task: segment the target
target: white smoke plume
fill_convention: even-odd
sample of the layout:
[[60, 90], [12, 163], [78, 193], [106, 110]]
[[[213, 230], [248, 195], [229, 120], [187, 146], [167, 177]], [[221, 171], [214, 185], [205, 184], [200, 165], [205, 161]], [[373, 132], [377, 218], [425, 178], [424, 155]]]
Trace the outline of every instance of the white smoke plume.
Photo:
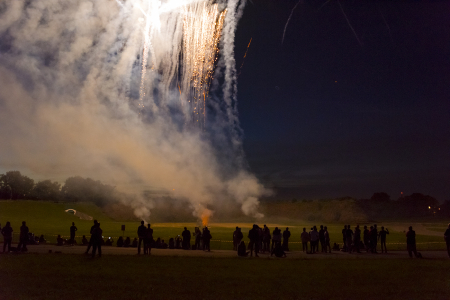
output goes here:
[[[245, 3], [234, 0], [218, 2], [219, 9], [227, 9], [220, 46], [221, 51], [215, 78], [223, 77], [222, 84], [214, 83], [216, 94], [209, 97], [203, 110], [211, 114], [201, 126], [197, 124], [189, 87], [178, 88], [184, 68], [182, 63], [183, 13], [189, 4], [191, 12], [200, 12], [204, 7], [214, 5], [210, 0], [163, 1], [151, 0], [132, 1], [86, 0], [73, 1], [55, 0], [3, 0], [0, 4], [0, 139], [0, 169], [25, 169], [44, 178], [63, 179], [76, 175], [98, 179], [123, 191], [151, 189], [161, 191], [173, 198], [188, 203], [194, 215], [199, 218], [216, 205], [239, 205], [246, 215], [258, 217], [258, 199], [266, 190], [246, 169], [241, 144], [241, 136], [236, 107], [236, 76], [234, 54], [234, 34]], [[135, 200], [126, 200], [137, 216], [149, 220], [153, 202], [136, 196]], [[149, 40], [150, 49], [145, 50], [145, 35]], [[142, 65], [145, 54], [149, 56], [146, 64]]]

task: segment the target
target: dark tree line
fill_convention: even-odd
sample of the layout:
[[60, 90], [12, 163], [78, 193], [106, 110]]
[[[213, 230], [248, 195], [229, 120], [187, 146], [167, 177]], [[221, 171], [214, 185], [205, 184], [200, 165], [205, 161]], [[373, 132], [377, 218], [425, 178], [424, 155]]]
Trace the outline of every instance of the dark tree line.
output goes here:
[[26, 199], [37, 200], [58, 201], [81, 202], [93, 202], [99, 205], [103, 205], [109, 200], [115, 197], [113, 186], [107, 185], [89, 178], [83, 178], [79, 176], [71, 177], [67, 179], [62, 187], [57, 181], [45, 180], [35, 183], [34, 180], [22, 174], [18, 171], [9, 171], [4, 174], [0, 174], [0, 199], [8, 199], [13, 200]]

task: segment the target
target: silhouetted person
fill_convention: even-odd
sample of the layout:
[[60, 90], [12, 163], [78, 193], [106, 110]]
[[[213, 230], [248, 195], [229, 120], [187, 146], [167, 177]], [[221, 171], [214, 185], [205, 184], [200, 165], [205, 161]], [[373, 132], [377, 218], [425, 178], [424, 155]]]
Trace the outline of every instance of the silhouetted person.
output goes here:
[[326, 250], [324, 251], [325, 245], [325, 241], [323, 225], [320, 225], [319, 236], [319, 241], [321, 245], [321, 252], [327, 252], [326, 251]]
[[169, 249], [174, 249], [175, 247], [174, 238], [170, 238], [169, 241]]
[[46, 242], [45, 237], [44, 239], [44, 235], [41, 235], [39, 238], [39, 244], [45, 244]]
[[316, 226], [313, 226], [313, 227], [309, 234], [310, 234], [311, 246], [311, 253], [313, 254], [317, 252], [318, 250], [319, 234]]
[[110, 236], [105, 242], [105, 246], [112, 246], [113, 242], [114, 242], [112, 238]]
[[168, 248], [168, 244], [164, 242], [166, 241], [162, 240], [161, 241], [161, 247], [159, 248], [163, 249], [167, 249]]
[[8, 247], [8, 252], [10, 252], [11, 246], [13, 229], [11, 226], [9, 220], [1, 230], [1, 234], [2, 232], [4, 242], [3, 247], [3, 254], [5, 251], [6, 247]]
[[291, 234], [288, 227], [287, 227], [285, 231], [283, 233], [283, 250], [285, 251], [289, 251], [289, 244], [288, 246], [289, 239], [291, 235]]
[[244, 241], [242, 241], [238, 244], [240, 245], [237, 247], [238, 256], [245, 257], [247, 257], [250, 252], [251, 251], [246, 251], [246, 246]]
[[137, 246], [138, 248], [138, 254], [140, 254], [141, 249], [141, 245], [144, 240], [145, 240], [146, 236], [146, 228], [144, 224], [144, 221], [141, 221], [141, 225], [138, 228], [138, 229], [137, 233], [139, 238], [139, 242]]
[[352, 253], [352, 248], [353, 234], [353, 230], [352, 232], [351, 228], [349, 224], [347, 227], [346, 235], [346, 239], [347, 247], [346, 247], [349, 254]]
[[336, 243], [334, 243], [334, 245], [332, 249], [334, 251], [339, 251], [340, 249], [339, 250], [339, 245]]
[[368, 228], [366, 227], [368, 226], [364, 226], [363, 237], [364, 243], [365, 249], [366, 247], [366, 252], [368, 252], [370, 248], [370, 232]]
[[374, 224], [372, 230], [370, 232], [371, 241], [370, 241], [373, 254], [374, 253], [378, 253], [377, 250], [378, 233], [377, 226], [378, 225]]
[[281, 241], [282, 237], [281, 230], [276, 227], [272, 233], [272, 240], [271, 251], [273, 250], [277, 243], [281, 245]]
[[[180, 235], [176, 235], [178, 236], [175, 239], [175, 248], [177, 249], [181, 249], [182, 247], [182, 237], [181, 239]], [[157, 241], [158, 243], [160, 242], [158, 241]]]
[[97, 226], [98, 222], [97, 220], [94, 220], [94, 225], [91, 227], [90, 232], [91, 235], [87, 249], [85, 253], [86, 254], [88, 254], [91, 247], [93, 243], [93, 239], [92, 235], [94, 230]]
[[306, 233], [306, 228], [303, 228], [303, 231], [301, 235], [302, 247], [303, 252], [308, 252], [308, 243], [310, 240], [310, 236], [307, 231]]
[[346, 252], [347, 250], [346, 235], [347, 229], [347, 225], [344, 225], [344, 229], [342, 230], [343, 242], [343, 251]]
[[239, 227], [236, 227], [236, 229], [233, 233], [233, 250], [236, 251], [237, 251], [238, 245], [240, 244], [237, 239], [237, 236]]
[[357, 253], [361, 253], [360, 251], [361, 235], [361, 231], [359, 227], [359, 225], [358, 224], [355, 228], [355, 230], [353, 240], [353, 244], [357, 252]]
[[74, 222], [72, 222], [72, 226], [70, 228], [70, 242], [68, 242], [72, 245], [74, 245], [75, 236], [76, 230], [77, 232], [77, 227], [76, 227]]
[[92, 249], [93, 247], [92, 254], [92, 258], [94, 258], [97, 250], [98, 248], [98, 256], [101, 257], [101, 248], [103, 239], [102, 236], [103, 231], [102, 230], [100, 227], [100, 223], [97, 223], [95, 227], [94, 228], [92, 235]]
[[206, 225], [203, 231], [202, 238], [203, 236], [204, 251], [210, 251], [210, 241], [212, 238], [212, 237], [208, 228]]
[[282, 246], [280, 244], [276, 244], [274, 248], [271, 253], [271, 257], [272, 256], [275, 254], [276, 257], [286, 257], [286, 255], [285, 251], [284, 251]]
[[448, 227], [444, 234], [444, 238], [446, 242], [447, 250], [449, 258], [450, 258], [450, 224], [449, 222]]
[[378, 234], [378, 237], [380, 241], [381, 253], [383, 253], [383, 249], [384, 247], [384, 252], [387, 253], [386, 242], [386, 235], [389, 234], [387, 227], [385, 231], [384, 226], [382, 226], [381, 229]]
[[263, 241], [263, 245], [264, 251], [270, 251], [270, 245], [271, 235], [270, 230], [265, 224], [263, 230], [264, 234]]
[[184, 227], [184, 231], [182, 232], [183, 242], [183, 249], [188, 250], [190, 249], [190, 245], [191, 233], [187, 228], [188, 227]]
[[258, 226], [258, 236], [259, 234], [258, 243], [258, 248], [260, 252], [264, 253], [263, 246], [263, 238], [264, 234], [262, 228]]
[[29, 231], [28, 227], [26, 226], [26, 222], [24, 221], [23, 220], [22, 225], [20, 228], [20, 232], [19, 243], [17, 247], [17, 251], [27, 251], [27, 247], [26, 247], [29, 237], [28, 235]]
[[131, 245], [131, 241], [130, 237], [127, 237], [124, 242], [124, 245], [122, 246], [126, 247], [130, 247]]
[[407, 248], [409, 256], [412, 258], [412, 253], [414, 253], [415, 257], [418, 257], [416, 246], [415, 231], [412, 230], [412, 225], [411, 227], [410, 225], [409, 230], [406, 234], [407, 240]]
[[63, 246], [64, 242], [64, 239], [60, 236], [62, 235], [58, 235], [57, 238], [57, 244], [55, 245], [59, 246]]
[[329, 249], [329, 253], [331, 253], [330, 238], [329, 233], [327, 229], [327, 226], [325, 226], [324, 229], [325, 248], [325, 254], [327, 251], [327, 249]]
[[123, 247], [124, 243], [123, 237], [119, 237], [116, 245], [118, 247]]
[[136, 248], [138, 246], [138, 242], [137, 238], [134, 238], [134, 239], [131, 244], [131, 247]]
[[144, 244], [144, 254], [151, 254], [151, 249], [153, 241], [153, 229], [151, 228], [151, 224], [148, 224], [146, 230]]
[[259, 237], [258, 226], [255, 224], [254, 224], [252, 229], [249, 230], [248, 239], [249, 237], [250, 241], [248, 247], [250, 251], [250, 256], [253, 256], [253, 251], [255, 251], [255, 257], [259, 257], [258, 254], [259, 253], [258, 244]]
[[243, 234], [241, 228], [237, 227], [236, 237], [235, 235], [237, 245], [240, 245], [240, 241], [241, 242], [243, 238]]
[[[194, 232], [195, 240], [195, 249], [200, 250], [202, 250], [201, 243], [202, 237], [202, 233], [198, 227], [195, 227], [195, 234]], [[169, 249], [170, 247], [170, 241], [169, 243]]]

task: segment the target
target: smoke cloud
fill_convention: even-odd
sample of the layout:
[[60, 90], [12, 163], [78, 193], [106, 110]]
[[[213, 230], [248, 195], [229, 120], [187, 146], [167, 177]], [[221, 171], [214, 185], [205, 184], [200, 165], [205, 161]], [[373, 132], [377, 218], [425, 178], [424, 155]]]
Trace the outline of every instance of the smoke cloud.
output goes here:
[[[267, 191], [246, 168], [236, 107], [236, 82], [234, 54], [234, 33], [245, 2], [235, 1], [219, 2], [219, 9], [227, 8], [222, 38], [220, 43], [221, 51], [213, 85], [214, 93], [207, 100], [207, 116], [203, 125], [198, 125], [193, 115], [188, 88], [179, 89], [178, 84], [183, 81], [182, 46], [183, 28], [182, 1], [127, 1], [91, 0], [70, 1], [56, 0], [4, 0], [0, 5], [0, 134], [2, 141], [0, 145], [0, 167], [6, 169], [26, 169], [42, 177], [62, 180], [75, 175], [94, 178], [115, 186], [121, 191], [139, 193], [144, 190], [159, 191], [188, 205], [195, 217], [212, 216], [215, 207], [239, 206], [247, 216], [262, 217], [258, 212], [258, 198]], [[136, 216], [149, 220], [154, 204], [151, 199], [138, 196], [124, 201], [134, 210]], [[147, 64], [142, 67], [145, 34], [150, 34]], [[191, 11], [200, 11], [204, 5], [212, 5], [211, 1], [183, 1], [195, 6]], [[147, 74], [141, 78], [142, 70]]]

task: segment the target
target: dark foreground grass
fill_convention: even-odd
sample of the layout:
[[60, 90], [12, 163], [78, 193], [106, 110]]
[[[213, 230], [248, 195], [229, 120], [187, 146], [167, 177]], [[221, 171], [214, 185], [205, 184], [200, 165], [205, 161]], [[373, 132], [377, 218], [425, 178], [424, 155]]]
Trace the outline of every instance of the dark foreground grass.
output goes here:
[[26, 254], [22, 255], [0, 255], [0, 300], [13, 299], [378, 299], [450, 299], [450, 261], [445, 260], [395, 259], [304, 259], [300, 260], [266, 259], [219, 258], [116, 256], [105, 256], [99, 259], [91, 259], [85, 256], [54, 254]]

